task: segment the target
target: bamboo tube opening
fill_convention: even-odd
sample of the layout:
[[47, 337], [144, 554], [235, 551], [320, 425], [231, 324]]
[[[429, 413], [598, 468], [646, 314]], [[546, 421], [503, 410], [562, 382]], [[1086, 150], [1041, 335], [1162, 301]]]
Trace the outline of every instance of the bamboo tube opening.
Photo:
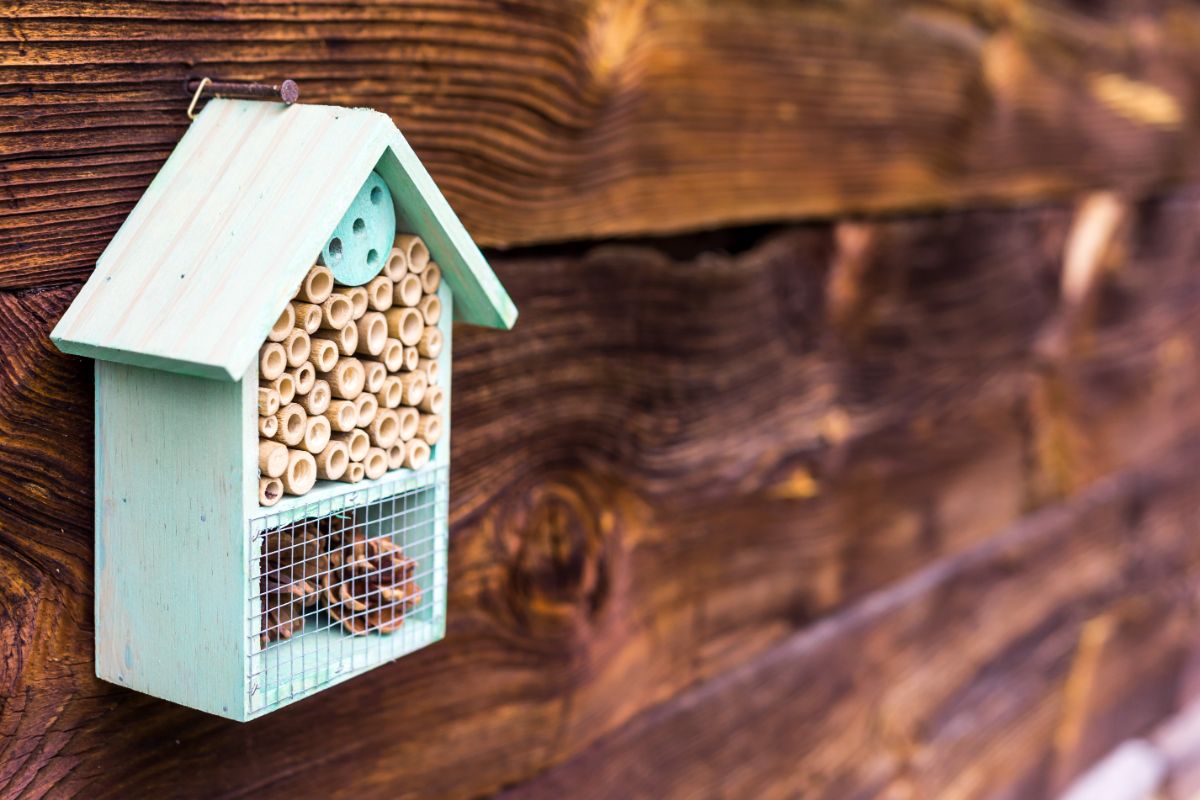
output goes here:
[[265, 343], [260, 349], [259, 372], [261, 377], [266, 380], [273, 380], [282, 374], [287, 365], [287, 360], [283, 345], [275, 342]]
[[378, 411], [368, 428], [368, 433], [373, 444], [378, 447], [386, 449], [394, 443], [399, 436], [399, 418], [395, 411], [386, 409]]
[[319, 305], [325, 301], [333, 291], [334, 283], [332, 272], [326, 267], [319, 265], [314, 265], [304, 279], [297, 294], [297, 298], [303, 301]]
[[273, 441], [260, 440], [259, 444], [258, 457], [259, 468], [263, 475], [270, 478], [276, 478], [282, 475], [288, 466], [288, 448], [284, 444]]
[[441, 280], [441, 271], [437, 264], [431, 261], [427, 265], [424, 271], [420, 273], [420, 278], [423, 290], [428, 294], [433, 294], [437, 292], [440, 286]]
[[416, 368], [426, 373], [427, 377], [427, 381], [429, 385], [435, 385], [439, 382], [440, 374], [439, 361], [436, 359], [420, 359]]
[[369, 304], [369, 296], [365, 287], [361, 286], [346, 288], [345, 293], [350, 299], [352, 306], [352, 316], [354, 320], [358, 320], [367, 312]]
[[382, 353], [387, 340], [387, 328], [386, 319], [381, 312], [369, 312], [355, 323], [358, 334], [358, 339], [356, 351], [361, 354], [374, 356]]
[[382, 449], [378, 447], [370, 447], [363, 461], [366, 477], [370, 479], [375, 479], [383, 476], [387, 469], [387, 459], [386, 452]]
[[408, 274], [394, 284], [393, 301], [394, 305], [406, 307], [416, 307], [421, 300], [422, 292], [420, 278], [413, 274]]
[[384, 349], [380, 355], [385, 367], [388, 372], [397, 372], [403, 367], [404, 359], [404, 346], [398, 339], [388, 338], [385, 343]]
[[357, 426], [357, 407], [352, 400], [332, 400], [324, 414], [329, 421], [333, 430], [340, 432], [350, 432]]
[[361, 481], [365, 476], [365, 469], [361, 463], [351, 461], [341, 480], [350, 483], [356, 483]]
[[271, 387], [262, 387], [260, 386], [258, 390], [258, 409], [260, 416], [267, 416], [275, 414], [278, 410], [280, 405], [280, 397], [277, 391]]
[[[282, 498], [284, 491], [283, 482], [277, 477], [259, 478], [259, 504], [266, 507], [273, 506]], [[285, 460], [286, 458], [286, 448], [285, 450]]]
[[332, 398], [328, 381], [317, 379], [308, 393], [300, 401], [309, 415], [324, 414], [329, 407]]
[[370, 308], [376, 311], [384, 311], [390, 308], [393, 302], [393, 281], [385, 275], [380, 275], [370, 281], [367, 285], [367, 290]]
[[385, 313], [388, 335], [399, 340], [406, 346], [414, 346], [419, 342], [424, 329], [423, 318], [418, 309], [404, 307], [391, 309]]
[[362, 392], [365, 382], [365, 372], [360, 361], [354, 358], [342, 357], [338, 361], [333, 370], [323, 376], [329, 383], [332, 395], [337, 398], [352, 400]]
[[402, 468], [406, 452], [405, 444], [401, 442], [396, 442], [387, 449], [388, 470], [393, 470]]
[[307, 418], [302, 448], [313, 454], [321, 453], [329, 442], [332, 431], [329, 421], [323, 416], [313, 416]]
[[413, 371], [418, 369], [420, 358], [419, 352], [415, 346], [405, 347], [404, 360], [404, 369], [408, 371]]
[[301, 328], [311, 335], [320, 328], [323, 318], [323, 312], [321, 306], [301, 301], [293, 301], [291, 304], [295, 317], [294, 327]]
[[307, 361], [310, 351], [310, 340], [308, 335], [303, 329], [293, 329], [284, 343], [288, 365], [294, 368]]
[[336, 364], [339, 353], [339, 345], [335, 341], [325, 338], [313, 337], [311, 341], [311, 347], [309, 360], [318, 371], [325, 372], [331, 371]]
[[388, 372], [384, 364], [377, 361], [365, 361], [364, 359], [363, 364], [365, 372], [365, 391], [371, 392], [372, 394], [377, 393], [381, 390], [384, 382], [388, 376]]
[[423, 411], [433, 414], [441, 414], [444, 403], [444, 394], [441, 386], [433, 386], [428, 389], [421, 400], [416, 406]]
[[356, 397], [354, 401], [356, 408], [356, 427], [365, 428], [373, 421], [378, 410], [378, 404], [374, 395], [367, 392], [363, 392]]
[[399, 420], [400, 439], [407, 442], [413, 439], [416, 435], [419, 423], [419, 413], [415, 408], [407, 407], [397, 408], [397, 413]]
[[431, 455], [431, 450], [428, 444], [420, 439], [414, 439], [407, 443], [404, 465], [411, 469], [416, 470], [420, 469], [428, 463]]
[[441, 332], [437, 327], [429, 326], [424, 328], [419, 341], [416, 346], [420, 355], [432, 358], [437, 358], [442, 350], [443, 338]]
[[353, 304], [350, 298], [345, 294], [337, 293], [329, 296], [321, 305], [322, 315], [321, 328], [332, 330], [340, 330], [353, 321]]
[[441, 301], [437, 296], [431, 294], [422, 298], [417, 307], [421, 312], [427, 326], [436, 326], [440, 320], [441, 310]]
[[282, 477], [284, 491], [293, 495], [302, 495], [311, 490], [317, 478], [315, 460], [311, 453], [301, 450], [291, 449], [289, 453], [289, 460], [288, 467]]
[[273, 439], [276, 435], [278, 431], [278, 421], [276, 415], [259, 417], [259, 435], [264, 438]]
[[338, 480], [343, 476], [350, 462], [347, 447], [342, 441], [331, 441], [323, 451], [315, 457], [318, 477], [324, 480]]
[[291, 373], [284, 372], [271, 382], [270, 386], [279, 394], [281, 406], [286, 405], [292, 402], [295, 396], [295, 382]]
[[393, 247], [390, 252], [384, 270], [387, 277], [394, 282], [399, 280], [408, 272], [408, 265], [406, 253], [402, 248], [397, 247]]
[[278, 342], [285, 340], [296, 323], [295, 310], [290, 303], [285, 308], [270, 330], [267, 337], [269, 341]]
[[370, 446], [369, 437], [365, 431], [356, 428], [346, 432], [333, 434], [332, 440], [343, 442], [347, 447], [351, 462], [359, 462], [363, 460]]
[[435, 414], [422, 414], [420, 417], [416, 436], [425, 441], [431, 446], [437, 443], [441, 436], [442, 432], [442, 420], [440, 416]]
[[403, 395], [403, 386], [398, 376], [392, 375], [388, 375], [385, 379], [380, 391], [376, 393], [377, 400], [382, 407], [392, 409], [396, 408], [401, 404]]
[[300, 443], [303, 439], [305, 434], [307, 416], [300, 404], [290, 403], [281, 408], [277, 414], [278, 428], [275, 439], [291, 447]]
[[408, 373], [404, 373], [399, 376], [401, 381], [403, 392], [402, 403], [409, 406], [417, 406], [425, 395], [428, 387], [426, 375], [421, 370]]
[[419, 236], [408, 234], [401, 234], [396, 237], [394, 244], [405, 252], [409, 272], [419, 274], [426, 268], [430, 255], [426, 245]]
[[297, 395], [307, 395], [312, 389], [316, 380], [315, 370], [312, 364], [306, 361], [291, 372]]

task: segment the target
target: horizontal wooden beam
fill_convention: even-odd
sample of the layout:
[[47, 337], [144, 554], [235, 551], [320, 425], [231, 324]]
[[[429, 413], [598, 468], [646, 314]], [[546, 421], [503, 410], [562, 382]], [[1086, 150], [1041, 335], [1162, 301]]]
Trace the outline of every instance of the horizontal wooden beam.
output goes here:
[[418, 3], [233, 4], [34, 0], [22, 3], [0, 28], [0, 288], [80, 280], [135, 202], [186, 126], [183, 78], [204, 73], [235, 79], [296, 78], [307, 102], [377, 107], [395, 118], [480, 243], [495, 246], [670, 232], [767, 220], [1045, 199], [1107, 184], [1134, 193], [1196, 177], [1197, 127], [1192, 110], [1200, 93], [1200, 10], [1192, 3], [1110, 4], [1102, 14], [1086, 14], [1069, 2], [829, 4], [519, 0], [501, 5], [468, 2], [440, 8]]

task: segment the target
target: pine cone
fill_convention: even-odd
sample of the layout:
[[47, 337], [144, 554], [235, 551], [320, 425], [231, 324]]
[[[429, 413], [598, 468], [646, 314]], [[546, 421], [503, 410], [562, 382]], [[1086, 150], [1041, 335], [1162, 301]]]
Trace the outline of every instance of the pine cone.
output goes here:
[[320, 597], [318, 576], [328, 569], [328, 558], [324, 551], [328, 541], [328, 528], [327, 519], [268, 533], [261, 568], [261, 586], [263, 614], [261, 641], [264, 646], [271, 641], [290, 638], [293, 633], [303, 628], [305, 609], [314, 605]]
[[351, 538], [335, 539], [328, 553], [330, 572], [322, 576], [322, 590], [330, 615], [341, 622], [345, 629], [352, 634], [363, 634], [373, 631], [389, 634], [402, 626], [405, 615], [420, 604], [422, 595], [414, 577], [416, 561], [404, 556], [401, 548], [386, 536], [370, 538], [355, 533]]

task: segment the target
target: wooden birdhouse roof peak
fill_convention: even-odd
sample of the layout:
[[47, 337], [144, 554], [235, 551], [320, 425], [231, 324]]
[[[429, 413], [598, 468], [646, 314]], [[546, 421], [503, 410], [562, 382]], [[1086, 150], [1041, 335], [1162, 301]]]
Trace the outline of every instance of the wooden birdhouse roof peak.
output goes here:
[[453, 292], [456, 319], [491, 327], [510, 328], [516, 319], [516, 307], [409, 145], [387, 115], [367, 109], [215, 99], [203, 109], [98, 260], [95, 271], [50, 336], [63, 352], [205, 377], [236, 380], [248, 373], [264, 338], [373, 169], [383, 177], [396, 201], [397, 229], [422, 236]]

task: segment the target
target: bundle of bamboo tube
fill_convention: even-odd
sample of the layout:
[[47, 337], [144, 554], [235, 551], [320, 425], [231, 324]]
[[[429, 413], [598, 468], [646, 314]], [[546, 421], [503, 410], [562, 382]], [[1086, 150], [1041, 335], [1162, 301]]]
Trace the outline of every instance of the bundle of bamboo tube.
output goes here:
[[400, 468], [419, 469], [429, 462], [432, 448], [442, 436], [444, 396], [439, 380], [441, 303], [437, 295], [442, 273], [419, 236], [403, 234], [397, 236], [382, 273], [362, 287], [337, 285], [330, 270], [320, 264], [311, 268], [259, 351], [259, 503], [264, 506], [275, 505], [284, 494], [304, 495], [321, 479], [354, 483]]

